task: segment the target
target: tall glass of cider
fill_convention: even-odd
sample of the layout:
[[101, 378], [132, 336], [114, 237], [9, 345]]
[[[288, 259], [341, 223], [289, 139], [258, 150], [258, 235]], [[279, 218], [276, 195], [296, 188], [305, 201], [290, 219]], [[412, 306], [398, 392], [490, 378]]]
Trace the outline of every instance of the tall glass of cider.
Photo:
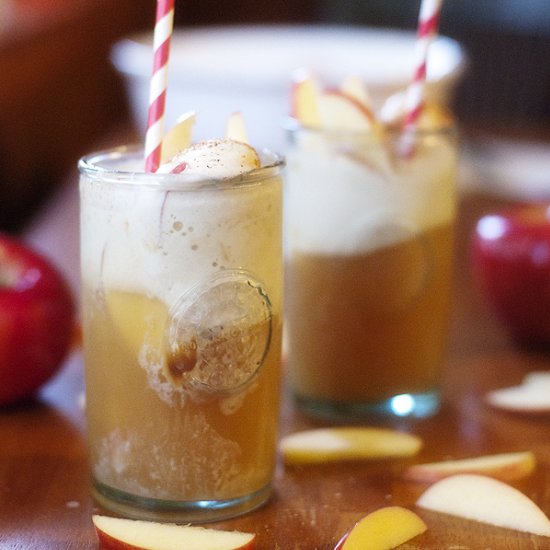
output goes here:
[[282, 159], [266, 153], [259, 168], [230, 178], [206, 177], [182, 169], [164, 173], [143, 172], [143, 151], [123, 148], [84, 157], [80, 162], [82, 306], [88, 433], [94, 496], [101, 506], [129, 517], [186, 522], [214, 521], [241, 514], [262, 504], [270, 494], [275, 462], [279, 394], [282, 290]]

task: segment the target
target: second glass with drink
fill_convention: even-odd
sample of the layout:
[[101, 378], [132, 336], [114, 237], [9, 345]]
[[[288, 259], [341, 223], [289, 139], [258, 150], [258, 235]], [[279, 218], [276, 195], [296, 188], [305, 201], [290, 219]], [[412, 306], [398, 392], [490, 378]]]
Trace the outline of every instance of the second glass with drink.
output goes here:
[[311, 414], [333, 418], [349, 419], [373, 414], [426, 416], [436, 411], [439, 404], [439, 387], [446, 343], [453, 261], [453, 228], [455, 216], [456, 138], [453, 124], [419, 128], [407, 133], [397, 128], [371, 126], [369, 130], [333, 128], [312, 128], [296, 124], [289, 129], [288, 173], [285, 202], [286, 244], [286, 311], [290, 384], [298, 404]]

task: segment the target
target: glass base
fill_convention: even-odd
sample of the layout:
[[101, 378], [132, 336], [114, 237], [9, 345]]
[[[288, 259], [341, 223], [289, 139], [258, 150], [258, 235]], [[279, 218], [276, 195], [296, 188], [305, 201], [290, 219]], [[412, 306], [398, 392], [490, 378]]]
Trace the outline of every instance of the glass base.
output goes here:
[[425, 418], [436, 414], [440, 405], [440, 398], [438, 390], [421, 393], [409, 393], [396, 395], [380, 401], [372, 402], [334, 402], [317, 400], [295, 395], [295, 400], [298, 407], [308, 415], [324, 419], [340, 421], [357, 421], [367, 417], [390, 418], [401, 418], [405, 417], [416, 418]]
[[262, 505], [270, 496], [272, 488], [270, 483], [254, 493], [237, 498], [222, 500], [177, 501], [156, 499], [138, 496], [106, 486], [94, 480], [92, 493], [97, 504], [109, 511], [129, 518], [164, 522], [187, 523], [202, 523], [226, 520], [246, 513]]

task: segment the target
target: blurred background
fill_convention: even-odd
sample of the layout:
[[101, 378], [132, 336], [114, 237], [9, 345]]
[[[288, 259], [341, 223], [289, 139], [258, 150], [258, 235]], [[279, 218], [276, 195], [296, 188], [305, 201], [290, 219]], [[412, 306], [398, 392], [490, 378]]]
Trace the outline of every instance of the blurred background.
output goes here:
[[[129, 34], [152, 29], [154, 24], [155, 0], [0, 0], [0, 230], [15, 231], [20, 229], [65, 178], [75, 170], [78, 157], [89, 151], [109, 128], [132, 123], [128, 101], [122, 81], [109, 60], [112, 45]], [[445, 0], [440, 33], [460, 41], [468, 57], [468, 71], [458, 88], [454, 101], [454, 108], [465, 131], [536, 136], [550, 140], [550, 2], [546, 0]], [[389, 27], [415, 30], [420, 0], [260, 0], [242, 0], [232, 3], [209, 0], [194, 2], [176, 0], [176, 26], [181, 27], [258, 23], [340, 24], [347, 26]]]

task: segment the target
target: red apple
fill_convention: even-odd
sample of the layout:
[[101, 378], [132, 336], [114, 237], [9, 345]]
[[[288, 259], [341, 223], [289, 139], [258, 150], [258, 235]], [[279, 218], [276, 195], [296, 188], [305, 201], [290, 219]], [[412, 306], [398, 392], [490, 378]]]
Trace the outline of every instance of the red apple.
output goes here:
[[519, 344], [532, 347], [550, 347], [550, 207], [546, 204], [520, 205], [503, 212], [484, 216], [478, 222], [473, 237], [472, 249], [474, 272], [481, 291], [495, 314]]
[[62, 276], [48, 260], [17, 239], [0, 234], [0, 406], [10, 404], [30, 396], [58, 370], [72, 342], [75, 306], [69, 287]]

